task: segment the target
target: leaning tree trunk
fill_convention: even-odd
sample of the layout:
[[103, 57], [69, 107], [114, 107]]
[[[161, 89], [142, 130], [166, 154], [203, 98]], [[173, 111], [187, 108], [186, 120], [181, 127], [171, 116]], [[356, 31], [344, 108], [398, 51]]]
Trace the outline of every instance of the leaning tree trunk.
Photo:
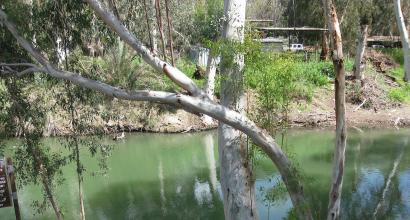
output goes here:
[[[255, 195], [253, 187], [252, 175], [247, 157], [247, 147], [245, 135], [228, 125], [220, 122], [218, 131], [219, 143], [219, 152], [221, 179], [221, 185], [223, 196], [225, 219], [232, 220], [258, 219], [256, 207]], [[221, 104], [243, 113], [245, 102], [243, 88], [243, 81], [244, 59], [243, 54], [237, 54], [232, 65], [222, 67], [223, 79], [221, 83]], [[244, 35], [246, 0], [225, 0], [225, 19], [223, 36], [228, 40], [238, 42], [243, 41]]]
[[36, 167], [38, 169], [40, 178], [43, 185], [45, 194], [51, 205], [55, 213], [56, 217], [57, 220], [63, 220], [63, 215], [61, 210], [56, 199], [55, 199], [54, 195], [50, 186], [50, 181], [48, 177], [47, 170], [44, 166], [39, 156], [38, 157], [40, 150], [38, 146], [33, 146], [32, 151], [33, 160]]
[[360, 32], [358, 36], [358, 42], [356, 50], [355, 61], [354, 67], [353, 72], [354, 70], [354, 75], [355, 79], [359, 80], [363, 80], [364, 78], [363, 73], [362, 75], [363, 65], [363, 58], [365, 51], [367, 42], [368, 30], [368, 26], [367, 24], [363, 24], [362, 26], [361, 24]]
[[339, 219], [340, 211], [341, 194], [343, 181], [345, 157], [346, 139], [345, 99], [345, 72], [341, 33], [336, 10], [331, 0], [327, 0], [326, 4], [328, 15], [329, 28], [332, 58], [335, 74], [335, 99], [336, 121], [336, 142], [333, 161], [334, 160], [330, 192], [329, 195], [329, 202], [327, 219], [330, 220]]
[[373, 219], [378, 219], [376, 218], [380, 210], [384, 204], [386, 197], [392, 183], [392, 180], [394, 176], [395, 176], [397, 172], [398, 166], [400, 164], [404, 151], [402, 148], [401, 151], [398, 155], [393, 164], [393, 165], [392, 169], [387, 178], [384, 185], [382, 195], [378, 203], [377, 204], [375, 211], [373, 213]]
[[398, 27], [400, 32], [404, 57], [404, 63], [405, 75], [404, 79], [406, 82], [410, 81], [410, 49], [409, 34], [406, 28], [403, 14], [401, 10], [401, 4], [400, 0], [394, 0], [396, 18]]

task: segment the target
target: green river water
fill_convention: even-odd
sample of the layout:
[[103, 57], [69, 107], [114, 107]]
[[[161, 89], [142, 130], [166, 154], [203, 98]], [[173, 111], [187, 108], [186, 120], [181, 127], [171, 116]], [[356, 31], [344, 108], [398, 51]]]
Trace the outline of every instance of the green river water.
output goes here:
[[[107, 141], [114, 144], [111, 156], [108, 160], [109, 169], [106, 175], [93, 174], [98, 171], [97, 161], [84, 150], [82, 159], [87, 169], [84, 179], [84, 187], [86, 216], [87, 220], [158, 219], [223, 219], [223, 207], [221, 196], [216, 131], [191, 134], [127, 134], [126, 139], [117, 142]], [[410, 130], [366, 130], [362, 133], [355, 130], [349, 131], [342, 201], [342, 219], [410, 219]], [[330, 130], [291, 130], [287, 136], [287, 148], [291, 155], [292, 160], [297, 162], [307, 184], [306, 192], [312, 199], [311, 203], [317, 219], [325, 219], [330, 181], [334, 143], [334, 132]], [[260, 219], [285, 219], [292, 208], [292, 204], [287, 196], [268, 198], [272, 187], [278, 183], [279, 176], [271, 161], [265, 158], [257, 157], [254, 170], [256, 181], [255, 185], [256, 199]], [[65, 182], [57, 188], [57, 198], [64, 212], [65, 219], [79, 219], [79, 208], [76, 176], [73, 164], [64, 168]], [[40, 187], [31, 185], [19, 189], [18, 195], [23, 219], [34, 219], [38, 220], [55, 219], [51, 208], [42, 214], [33, 215], [34, 210], [31, 206], [33, 200], [41, 198]], [[0, 212], [0, 220], [13, 219], [14, 213], [13, 208], [2, 208]], [[54, 151], [66, 152], [56, 139], [46, 139], [45, 143], [53, 146]]]

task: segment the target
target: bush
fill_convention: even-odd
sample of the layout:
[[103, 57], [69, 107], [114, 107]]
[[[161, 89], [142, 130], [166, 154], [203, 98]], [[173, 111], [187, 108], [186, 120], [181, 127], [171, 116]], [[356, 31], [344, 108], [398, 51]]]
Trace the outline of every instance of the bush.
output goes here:
[[397, 88], [391, 90], [389, 94], [389, 97], [391, 100], [403, 103], [407, 103], [410, 102], [410, 84], [408, 83], [404, 83], [401, 87]]
[[385, 48], [381, 50], [382, 52], [392, 58], [395, 62], [400, 64], [401, 65], [405, 64], [404, 63], [404, 57], [403, 50], [400, 48]]

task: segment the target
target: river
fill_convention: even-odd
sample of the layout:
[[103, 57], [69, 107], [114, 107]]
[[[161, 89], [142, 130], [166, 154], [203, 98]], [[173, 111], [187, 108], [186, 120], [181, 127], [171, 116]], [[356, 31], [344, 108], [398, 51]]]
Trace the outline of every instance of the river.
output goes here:
[[[115, 142], [108, 139], [102, 141], [113, 143], [112, 153], [107, 162], [109, 169], [104, 175], [100, 174], [97, 159], [90, 157], [87, 150], [82, 150], [82, 159], [87, 169], [84, 178], [84, 186], [86, 219], [111, 219], [223, 219], [223, 208], [219, 178], [218, 153], [216, 131], [189, 134], [150, 134], [140, 133], [127, 135], [125, 139]], [[366, 130], [362, 132], [355, 130], [349, 131], [342, 199], [342, 219], [387, 219], [410, 219], [410, 130], [401, 130]], [[324, 219], [326, 214], [334, 141], [334, 132], [330, 130], [290, 130], [284, 143], [292, 160], [297, 162], [301, 174], [307, 186], [305, 192], [313, 198], [311, 203], [317, 219]], [[292, 209], [292, 205], [286, 193], [279, 183], [279, 177], [271, 161], [259, 154], [255, 154], [254, 163], [256, 201], [259, 212], [260, 219], [282, 219], [287, 217]], [[61, 205], [66, 219], [79, 219], [79, 207], [75, 169], [73, 163], [63, 169], [65, 181], [57, 187], [57, 198]], [[34, 200], [41, 198], [40, 186], [30, 185], [19, 189], [18, 195], [23, 219], [55, 219], [51, 208], [41, 214], [36, 214], [32, 206]], [[0, 212], [0, 219], [4, 220], [13, 219], [14, 213], [13, 208], [2, 208]], [[53, 146], [52, 151], [66, 152], [56, 139], [45, 139], [45, 144]]]

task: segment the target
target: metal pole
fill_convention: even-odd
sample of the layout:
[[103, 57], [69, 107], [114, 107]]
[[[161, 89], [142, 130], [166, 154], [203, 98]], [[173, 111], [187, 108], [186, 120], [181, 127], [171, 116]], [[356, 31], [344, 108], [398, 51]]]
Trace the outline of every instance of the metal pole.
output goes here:
[[16, 220], [21, 220], [21, 218], [19, 206], [17, 194], [17, 188], [15, 182], [14, 168], [10, 157], [8, 157], [7, 160], [7, 170], [9, 177], [11, 188], [13, 204], [14, 207]]

